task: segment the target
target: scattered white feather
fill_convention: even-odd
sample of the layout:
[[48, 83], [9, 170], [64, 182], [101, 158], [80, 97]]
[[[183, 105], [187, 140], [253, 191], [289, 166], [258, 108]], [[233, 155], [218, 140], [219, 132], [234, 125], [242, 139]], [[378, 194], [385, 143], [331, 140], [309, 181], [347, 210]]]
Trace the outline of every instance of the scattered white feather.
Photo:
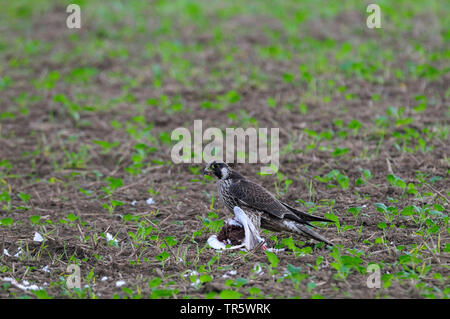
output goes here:
[[101, 279], [101, 281], [105, 281], [109, 279], [108, 278], [107, 276], [103, 276]]
[[10, 282], [13, 285], [25, 291], [32, 290], [39, 290], [43, 288], [33, 284], [32, 286], [28, 281], [24, 280], [21, 284], [16, 281], [16, 279], [10, 277], [6, 277], [2, 279], [2, 280], [6, 282]]
[[120, 287], [126, 284], [127, 283], [123, 280], [120, 280], [116, 282], [116, 287]]
[[149, 206], [150, 205], [157, 203], [153, 200], [154, 199], [150, 197], [150, 198], [147, 199], [146, 202]]
[[132, 206], [135, 206], [137, 202], [136, 200], [133, 200], [131, 203]]
[[[198, 276], [200, 274], [196, 271], [194, 270], [186, 272], [183, 276], [185, 277]], [[196, 277], [195, 281], [190, 284], [191, 286], [198, 287], [201, 283], [200, 279], [197, 277]]]
[[35, 232], [33, 241], [37, 242], [41, 242], [43, 241], [43, 237], [37, 232]]
[[[18, 257], [22, 254], [22, 250], [19, 246], [18, 251], [14, 256], [11, 257], [15, 257], [16, 258]], [[12, 256], [11, 255], [7, 249], [4, 249], [3, 252], [4, 255], [10, 257]]]
[[268, 248], [265, 250], [276, 253], [278, 252], [285, 251], [285, 248], [278, 249], [274, 248]]
[[231, 278], [229, 277], [234, 276], [238, 273], [237, 272], [236, 270], [232, 270], [227, 272], [221, 277], [224, 278]]
[[20, 256], [22, 254], [22, 250], [20, 246], [18, 250], [18, 252], [12, 257], [16, 257], [16, 258]]
[[43, 288], [38, 286], [34, 284], [32, 285], [24, 288], [28, 288], [30, 290], [40, 290]]
[[186, 277], [194, 275], [198, 275], [199, 273], [197, 271], [193, 270], [194, 271], [190, 271], [184, 274], [183, 276]]
[[198, 278], [196, 278], [195, 282], [193, 282], [192, 281], [191, 286], [198, 287], [201, 283], [200, 279]]
[[213, 235], [208, 238], [207, 242], [211, 248], [218, 250], [225, 249], [226, 249], [226, 245], [222, 242], [218, 240], [216, 235]]
[[255, 264], [253, 268], [253, 270], [256, 274], [261, 276], [261, 275], [265, 274], [264, 273], [260, 264]]
[[118, 242], [114, 237], [112, 234], [108, 233], [106, 233], [106, 238], [108, 242], [111, 241], [112, 241], [117, 244]]
[[50, 273], [51, 272], [48, 265], [45, 266], [41, 269], [42, 271]]

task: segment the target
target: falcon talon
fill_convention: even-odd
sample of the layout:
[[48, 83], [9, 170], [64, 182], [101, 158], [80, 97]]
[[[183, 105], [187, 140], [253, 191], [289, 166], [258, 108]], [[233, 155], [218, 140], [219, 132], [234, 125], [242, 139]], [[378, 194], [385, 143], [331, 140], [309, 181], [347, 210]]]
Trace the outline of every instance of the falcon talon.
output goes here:
[[314, 221], [329, 222], [334, 222], [330, 220], [305, 213], [294, 208], [279, 200], [271, 193], [262, 186], [247, 179], [242, 175], [229, 167], [226, 163], [214, 161], [206, 165], [203, 174], [214, 175], [218, 178], [217, 187], [220, 200], [224, 203], [225, 207], [236, 216], [244, 214], [250, 222], [247, 225], [251, 224], [255, 228], [251, 233], [257, 233], [259, 238], [259, 227], [274, 231], [285, 231], [306, 236], [333, 246], [332, 242], [313, 230], [314, 226], [309, 223]]

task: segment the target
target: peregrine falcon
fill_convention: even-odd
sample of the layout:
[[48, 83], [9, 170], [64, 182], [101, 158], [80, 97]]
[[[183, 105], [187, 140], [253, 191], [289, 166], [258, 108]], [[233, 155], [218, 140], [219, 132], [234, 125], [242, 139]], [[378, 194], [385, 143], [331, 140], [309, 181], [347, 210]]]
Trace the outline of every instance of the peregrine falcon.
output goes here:
[[247, 213], [249, 218], [258, 230], [260, 227], [274, 231], [285, 231], [308, 236], [319, 241], [324, 242], [329, 245], [333, 245], [330, 241], [312, 229], [314, 226], [309, 223], [313, 221], [332, 222], [331, 220], [307, 214], [296, 209], [278, 200], [276, 197], [263, 187], [247, 179], [239, 173], [231, 168], [225, 163], [213, 161], [204, 168], [204, 174], [215, 175], [218, 179], [217, 186], [219, 197], [229, 211], [234, 212], [234, 206], [242, 208]]

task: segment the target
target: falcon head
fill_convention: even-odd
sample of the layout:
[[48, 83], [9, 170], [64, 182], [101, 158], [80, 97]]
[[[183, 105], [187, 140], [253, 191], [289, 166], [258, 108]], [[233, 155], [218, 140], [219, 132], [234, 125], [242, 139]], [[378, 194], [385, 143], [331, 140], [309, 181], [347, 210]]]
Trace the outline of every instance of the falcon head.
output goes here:
[[216, 176], [221, 180], [227, 179], [231, 174], [232, 171], [230, 167], [225, 163], [214, 161], [208, 164], [207, 164], [204, 170], [204, 174], [206, 175], [210, 175], [214, 174]]

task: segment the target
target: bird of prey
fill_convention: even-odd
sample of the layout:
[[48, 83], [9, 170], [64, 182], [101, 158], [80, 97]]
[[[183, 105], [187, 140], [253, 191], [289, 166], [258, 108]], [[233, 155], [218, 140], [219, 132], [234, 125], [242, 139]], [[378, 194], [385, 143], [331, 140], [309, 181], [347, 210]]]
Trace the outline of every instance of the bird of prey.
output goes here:
[[262, 186], [247, 179], [243, 175], [232, 169], [225, 163], [213, 161], [205, 166], [204, 174], [210, 175], [214, 175], [218, 178], [217, 185], [219, 197], [225, 206], [230, 212], [234, 212], [234, 207], [241, 207], [249, 216], [249, 218], [258, 230], [260, 227], [274, 231], [285, 231], [308, 236], [314, 239], [325, 243], [329, 245], [333, 245], [330, 241], [313, 230], [314, 226], [309, 223], [313, 221], [333, 222], [330, 220], [304, 213], [282, 202]]

